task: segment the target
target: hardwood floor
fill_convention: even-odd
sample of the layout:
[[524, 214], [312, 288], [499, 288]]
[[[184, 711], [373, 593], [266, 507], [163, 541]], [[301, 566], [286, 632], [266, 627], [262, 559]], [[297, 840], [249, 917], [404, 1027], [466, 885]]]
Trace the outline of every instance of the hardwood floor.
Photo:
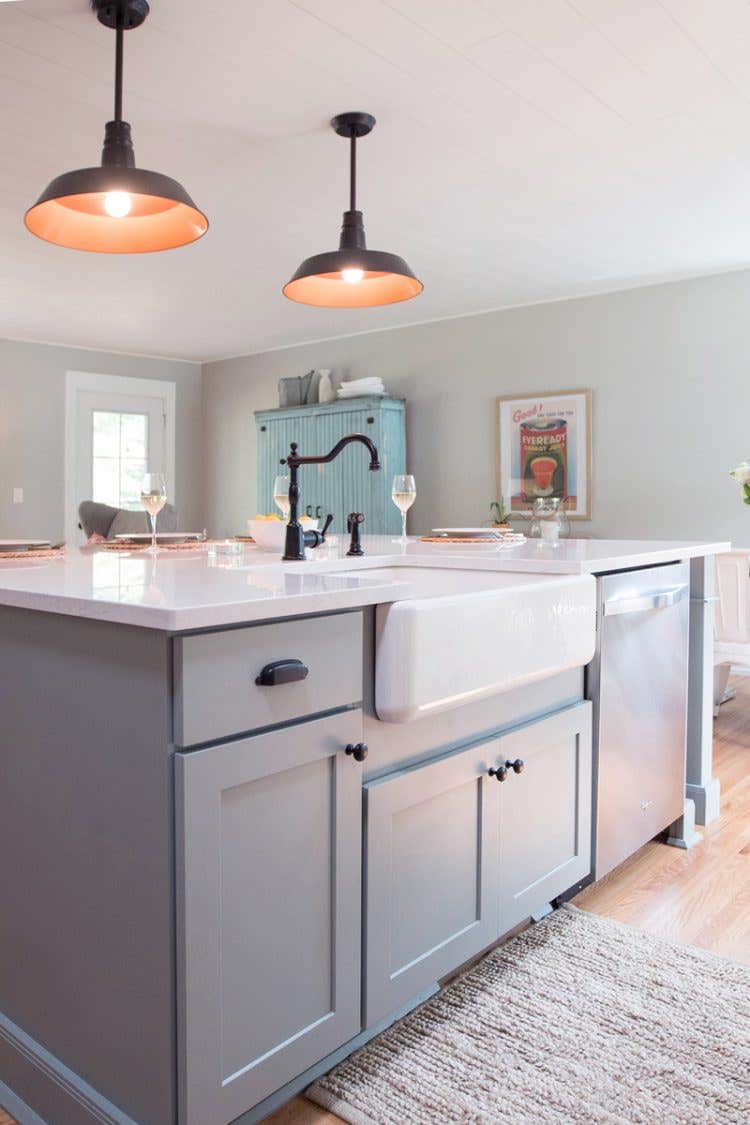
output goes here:
[[[704, 830], [704, 841], [690, 851], [680, 851], [652, 841], [603, 880], [582, 892], [574, 901], [579, 907], [626, 922], [649, 932], [707, 949], [750, 965], [750, 677], [737, 677], [733, 684], [737, 691], [737, 698], [722, 706], [715, 728], [715, 771], [722, 784], [722, 814], [719, 820]], [[335, 1125], [340, 1119], [298, 1096], [266, 1120], [266, 1125]], [[0, 1109], [0, 1125], [15, 1125], [15, 1121]]]

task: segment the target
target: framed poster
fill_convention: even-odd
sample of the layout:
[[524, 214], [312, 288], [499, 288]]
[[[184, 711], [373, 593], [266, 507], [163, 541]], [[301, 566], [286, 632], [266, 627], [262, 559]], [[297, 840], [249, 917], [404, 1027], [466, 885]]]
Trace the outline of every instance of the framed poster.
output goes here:
[[571, 519], [591, 519], [591, 390], [578, 390], [543, 393], [536, 395], [497, 397], [499, 494], [506, 508], [512, 512], [528, 511], [538, 497], [557, 497], [564, 501], [567, 513]]

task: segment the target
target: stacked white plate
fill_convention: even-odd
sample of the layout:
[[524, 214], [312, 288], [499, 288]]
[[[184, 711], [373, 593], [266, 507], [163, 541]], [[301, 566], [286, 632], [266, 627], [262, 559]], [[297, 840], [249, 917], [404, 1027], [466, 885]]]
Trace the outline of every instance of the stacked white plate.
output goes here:
[[358, 397], [370, 395], [384, 395], [386, 392], [382, 379], [378, 377], [365, 377], [363, 378], [342, 383], [338, 389], [337, 393], [339, 398]]
[[52, 543], [48, 540], [32, 539], [0, 539], [0, 553], [7, 552], [18, 552], [50, 547]]

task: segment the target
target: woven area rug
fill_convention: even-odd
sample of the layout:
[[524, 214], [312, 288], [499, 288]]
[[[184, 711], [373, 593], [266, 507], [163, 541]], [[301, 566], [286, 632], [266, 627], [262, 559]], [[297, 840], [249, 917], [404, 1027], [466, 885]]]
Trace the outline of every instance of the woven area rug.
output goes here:
[[637, 930], [567, 906], [488, 955], [479, 964], [323, 1077], [306, 1092], [309, 1098], [354, 1125], [420, 1125], [424, 1123], [642, 1123], [650, 1125], [747, 1124], [750, 1120], [750, 968], [690, 947], [674, 945]]

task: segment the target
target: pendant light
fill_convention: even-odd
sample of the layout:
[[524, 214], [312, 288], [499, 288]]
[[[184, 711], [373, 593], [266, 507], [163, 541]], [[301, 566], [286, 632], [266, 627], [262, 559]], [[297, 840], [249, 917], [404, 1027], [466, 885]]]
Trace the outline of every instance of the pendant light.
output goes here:
[[367, 249], [362, 212], [356, 209], [356, 140], [370, 133], [375, 124], [375, 118], [368, 113], [350, 112], [333, 117], [331, 125], [337, 135], [350, 139], [350, 209], [344, 212], [339, 249], [310, 257], [303, 262], [283, 290], [284, 296], [299, 303], [323, 307], [356, 308], [385, 305], [410, 299], [422, 293], [423, 286], [402, 258], [394, 254]]
[[116, 31], [114, 120], [106, 124], [101, 166], [71, 171], [55, 178], [25, 215], [25, 225], [31, 233], [48, 242], [78, 250], [107, 253], [138, 253], [172, 249], [195, 241], [208, 230], [208, 220], [177, 181], [160, 173], [136, 168], [130, 124], [122, 119], [123, 59], [124, 31], [140, 27], [150, 11], [147, 0], [90, 0], [101, 24]]

